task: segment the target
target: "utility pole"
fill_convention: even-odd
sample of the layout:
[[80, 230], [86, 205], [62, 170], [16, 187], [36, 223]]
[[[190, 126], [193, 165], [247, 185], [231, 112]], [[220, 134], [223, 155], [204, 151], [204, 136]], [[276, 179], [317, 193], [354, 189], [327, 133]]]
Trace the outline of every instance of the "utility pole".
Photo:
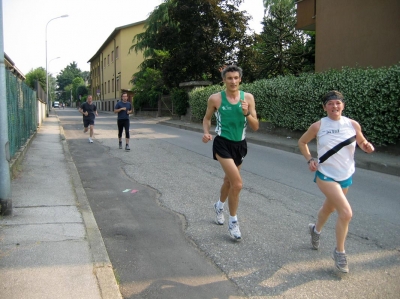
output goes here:
[[60, 18], [68, 17], [68, 15], [61, 15], [63, 16], [56, 17], [49, 20], [46, 25], [45, 41], [45, 45], [46, 55], [45, 53], [46, 59], [46, 92], [47, 110], [47, 114], [45, 115], [49, 116], [49, 113], [51, 109], [51, 101], [49, 101], [48, 82], [48, 68], [47, 49], [47, 28], [49, 23], [54, 20]]
[[3, 9], [2, 0], [0, 0], [0, 215], [8, 215], [12, 213], [11, 185], [10, 170], [10, 156], [8, 134], [7, 100], [6, 95], [6, 84], [4, 54], [3, 18]]

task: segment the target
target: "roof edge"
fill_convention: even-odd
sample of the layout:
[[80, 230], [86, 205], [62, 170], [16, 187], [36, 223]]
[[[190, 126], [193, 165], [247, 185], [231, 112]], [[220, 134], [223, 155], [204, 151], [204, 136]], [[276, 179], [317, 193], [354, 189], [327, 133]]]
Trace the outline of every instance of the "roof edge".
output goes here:
[[92, 61], [102, 50], [105, 46], [107, 44], [117, 35], [117, 33], [123, 29], [138, 25], [143, 24], [148, 20], [146, 19], [141, 21], [125, 25], [118, 27], [116, 27], [113, 31], [100, 47], [97, 51], [87, 62], [88, 63]]

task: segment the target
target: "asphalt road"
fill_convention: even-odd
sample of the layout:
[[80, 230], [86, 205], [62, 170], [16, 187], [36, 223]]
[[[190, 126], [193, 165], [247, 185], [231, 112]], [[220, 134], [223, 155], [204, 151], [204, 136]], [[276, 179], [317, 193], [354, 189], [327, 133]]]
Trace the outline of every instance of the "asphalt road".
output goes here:
[[323, 231], [320, 251], [311, 250], [307, 224], [313, 222], [323, 199], [301, 156], [257, 145], [249, 144], [249, 151], [242, 168], [244, 184], [238, 213], [243, 239], [240, 243], [232, 242], [227, 233], [227, 227], [214, 224], [213, 203], [217, 200], [223, 173], [218, 163], [211, 158], [211, 143], [202, 144], [200, 133], [182, 130], [157, 124], [157, 119], [131, 118], [131, 152], [119, 151], [117, 142], [116, 115], [102, 112], [96, 120], [94, 144], [87, 143], [88, 136], [83, 133], [81, 115], [74, 109], [57, 110], [72, 154], [115, 271], [124, 298], [383, 298], [398, 298], [400, 291], [400, 220], [399, 177], [358, 169], [348, 196], [354, 211], [346, 246], [349, 258], [350, 274], [340, 274], [335, 270], [330, 255], [335, 244], [334, 235], [335, 216], [331, 217]]

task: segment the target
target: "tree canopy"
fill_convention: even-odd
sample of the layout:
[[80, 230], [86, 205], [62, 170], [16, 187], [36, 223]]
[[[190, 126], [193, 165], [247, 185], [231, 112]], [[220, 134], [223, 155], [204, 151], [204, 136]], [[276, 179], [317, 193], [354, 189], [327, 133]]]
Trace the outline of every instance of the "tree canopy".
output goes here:
[[[264, 2], [268, 15], [264, 17], [263, 23], [263, 32], [257, 37], [257, 41], [255, 47], [258, 53], [256, 56], [256, 61], [259, 67], [259, 78], [269, 78], [281, 75], [294, 74], [300, 74], [304, 69], [307, 64], [307, 70], [313, 68], [312, 53], [314, 50], [311, 44], [313, 40], [301, 31], [294, 29], [297, 21], [294, 0], [270, 0]], [[307, 46], [307, 39], [312, 41]]]
[[[57, 77], [57, 86], [58, 86], [57, 90], [60, 94], [60, 98], [63, 100], [67, 100], [70, 96], [65, 88], [74, 82], [72, 81], [76, 78], [81, 78], [83, 83], [84, 82], [83, 77], [84, 73], [77, 67], [77, 63], [75, 61], [71, 63], [61, 71]], [[76, 88], [72, 91], [76, 92]], [[76, 93], [72, 95], [75, 97]]]
[[[142, 71], [150, 67], [161, 71], [163, 81], [168, 88], [176, 87], [182, 82], [196, 80], [210, 80], [215, 83], [221, 82], [219, 69], [222, 65], [236, 63], [238, 59], [238, 50], [240, 45], [246, 37], [246, 31], [250, 17], [239, 11], [238, 7], [242, 0], [166, 0], [163, 4], [159, 5], [150, 15], [145, 25], [145, 32], [135, 36], [131, 50], [137, 51], [142, 50], [146, 59], [141, 66]], [[163, 61], [158, 60], [155, 51], [161, 51], [165, 54]]]
[[25, 75], [25, 83], [30, 87], [33, 89], [35, 89], [35, 81], [37, 80], [45, 92], [46, 90], [46, 71], [43, 67], [39, 67], [35, 69], [33, 69]]
[[58, 90], [63, 91], [66, 86], [72, 83], [72, 81], [77, 77], [81, 77], [82, 79], [82, 71], [77, 67], [77, 63], [75, 61], [71, 63], [61, 71], [57, 77]]

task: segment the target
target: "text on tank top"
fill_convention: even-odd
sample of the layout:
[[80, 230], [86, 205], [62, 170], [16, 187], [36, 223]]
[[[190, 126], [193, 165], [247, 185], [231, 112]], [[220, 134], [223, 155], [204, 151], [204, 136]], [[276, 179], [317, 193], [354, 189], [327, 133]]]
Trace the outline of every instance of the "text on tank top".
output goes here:
[[[317, 134], [317, 143], [318, 159], [333, 147], [356, 134], [355, 130], [349, 118], [342, 116], [339, 121], [332, 120], [328, 117], [322, 118], [320, 128]], [[318, 170], [323, 174], [338, 181], [346, 180], [348, 178], [355, 172], [354, 155], [356, 142], [352, 142], [351, 144], [345, 146], [338, 151], [321, 164], [318, 164]]]

